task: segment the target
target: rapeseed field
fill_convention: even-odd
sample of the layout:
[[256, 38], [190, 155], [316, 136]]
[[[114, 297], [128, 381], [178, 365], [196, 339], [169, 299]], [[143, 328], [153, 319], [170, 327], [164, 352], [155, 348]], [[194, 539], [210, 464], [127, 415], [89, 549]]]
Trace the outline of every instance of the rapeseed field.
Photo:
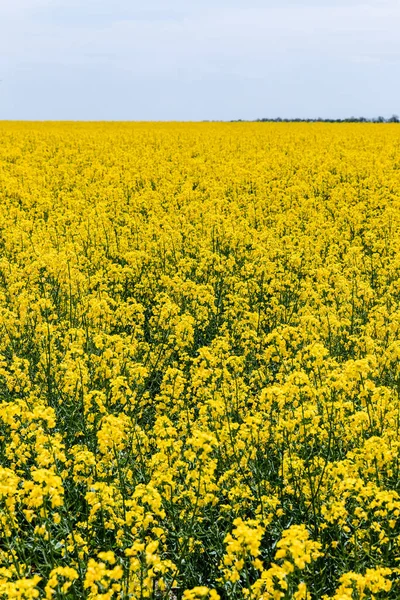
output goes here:
[[2, 123], [0, 134], [0, 598], [28, 599], [281, 600], [400, 598], [400, 129], [399, 125], [255, 124]]

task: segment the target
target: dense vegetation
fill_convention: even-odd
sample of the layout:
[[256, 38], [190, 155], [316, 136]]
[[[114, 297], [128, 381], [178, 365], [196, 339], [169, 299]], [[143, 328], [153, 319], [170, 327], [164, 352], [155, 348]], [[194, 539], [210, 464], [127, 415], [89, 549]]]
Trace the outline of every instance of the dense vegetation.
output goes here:
[[257, 124], [0, 124], [0, 598], [177, 599], [323, 599], [399, 598], [400, 292], [400, 131], [397, 125]]

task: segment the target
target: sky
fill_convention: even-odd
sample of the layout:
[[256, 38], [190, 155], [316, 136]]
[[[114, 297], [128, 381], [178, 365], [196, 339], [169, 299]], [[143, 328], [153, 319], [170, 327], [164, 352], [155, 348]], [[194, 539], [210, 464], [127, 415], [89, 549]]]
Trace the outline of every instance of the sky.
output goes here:
[[268, 118], [374, 116], [400, 114], [400, 0], [245, 0], [34, 0], [0, 0], [0, 119], [51, 120], [220, 120]]

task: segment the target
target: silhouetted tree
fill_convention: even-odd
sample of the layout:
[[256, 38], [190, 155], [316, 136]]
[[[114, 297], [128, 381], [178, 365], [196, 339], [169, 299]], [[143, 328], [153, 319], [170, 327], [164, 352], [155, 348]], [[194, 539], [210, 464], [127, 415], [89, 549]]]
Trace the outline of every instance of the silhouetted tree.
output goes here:
[[[283, 118], [279, 117], [273, 118], [267, 118], [267, 117], [255, 119], [253, 122], [261, 122], [290, 123], [288, 122], [315, 123], [319, 122], [326, 123], [400, 123], [400, 117], [394, 114], [389, 119], [385, 119], [382, 115], [375, 118], [356, 117], [354, 116], [342, 119], [324, 118], [319, 117], [317, 118]], [[243, 119], [235, 119], [230, 122], [250, 122]]]

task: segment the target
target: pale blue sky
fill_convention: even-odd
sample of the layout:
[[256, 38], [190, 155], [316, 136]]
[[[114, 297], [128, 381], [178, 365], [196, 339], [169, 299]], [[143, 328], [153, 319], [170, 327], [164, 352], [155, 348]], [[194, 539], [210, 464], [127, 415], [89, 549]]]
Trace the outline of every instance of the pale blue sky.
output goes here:
[[311, 0], [307, 1], [283, 0], [148, 0], [142, 3], [135, 0], [0, 0], [0, 119], [189, 120], [273, 117], [302, 117], [389, 116], [400, 111], [400, 0]]

